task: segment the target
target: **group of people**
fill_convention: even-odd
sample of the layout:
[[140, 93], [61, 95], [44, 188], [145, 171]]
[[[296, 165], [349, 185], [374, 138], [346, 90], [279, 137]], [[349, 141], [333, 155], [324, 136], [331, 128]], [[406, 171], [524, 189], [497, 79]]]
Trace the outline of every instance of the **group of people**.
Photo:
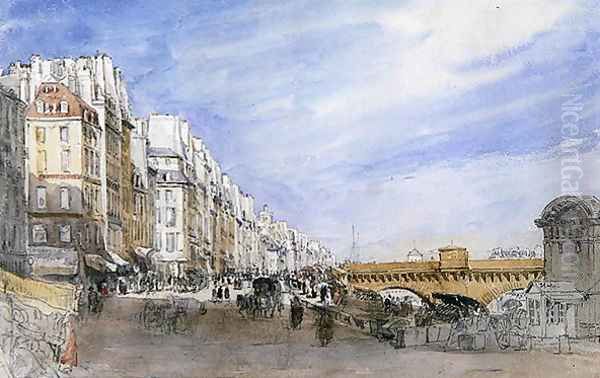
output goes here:
[[395, 296], [388, 294], [383, 297], [384, 312], [388, 313], [392, 312], [397, 313], [401, 313], [405, 315], [412, 313], [414, 309], [413, 304], [409, 296], [403, 296], [401, 299], [399, 296]]
[[98, 286], [94, 285], [90, 285], [88, 288], [87, 299], [88, 311], [89, 313], [98, 314], [102, 312], [103, 305], [104, 299], [110, 295], [110, 291], [106, 282], [101, 282]]

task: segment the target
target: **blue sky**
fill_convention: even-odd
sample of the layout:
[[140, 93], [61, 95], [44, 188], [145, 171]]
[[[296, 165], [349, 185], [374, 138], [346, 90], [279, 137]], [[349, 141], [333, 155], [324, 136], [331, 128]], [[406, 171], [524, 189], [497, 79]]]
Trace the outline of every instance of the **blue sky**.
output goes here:
[[562, 105], [571, 93], [581, 96], [582, 105], [576, 124], [583, 176], [578, 182], [581, 192], [597, 194], [600, 186], [593, 178], [599, 167], [595, 133], [600, 127], [597, 90], [600, 84], [598, 6], [596, 1], [334, 1], [57, 1], [10, 1], [0, 4], [0, 66], [36, 53], [45, 57], [90, 55], [99, 50], [109, 53], [125, 73], [136, 113], [165, 112], [186, 116], [234, 180], [261, 203], [269, 203], [279, 217], [321, 239], [343, 255], [351, 243], [351, 224], [358, 225], [363, 258], [401, 259], [414, 242], [420, 249], [432, 249], [453, 240], [480, 254], [495, 246], [533, 246], [542, 240], [533, 223], [545, 204], [561, 193]]

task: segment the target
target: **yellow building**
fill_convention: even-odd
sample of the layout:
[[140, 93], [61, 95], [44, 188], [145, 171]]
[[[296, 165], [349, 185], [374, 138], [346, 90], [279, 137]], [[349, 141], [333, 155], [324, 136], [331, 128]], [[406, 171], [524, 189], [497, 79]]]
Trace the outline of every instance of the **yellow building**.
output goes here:
[[58, 279], [67, 279], [77, 274], [79, 261], [77, 250], [92, 254], [103, 249], [101, 194], [100, 166], [101, 162], [99, 143], [103, 135], [96, 111], [62, 84], [54, 83], [43, 83], [39, 88], [35, 99], [27, 111], [26, 145], [28, 150], [28, 160], [29, 233], [29, 253], [33, 258], [33, 274]]

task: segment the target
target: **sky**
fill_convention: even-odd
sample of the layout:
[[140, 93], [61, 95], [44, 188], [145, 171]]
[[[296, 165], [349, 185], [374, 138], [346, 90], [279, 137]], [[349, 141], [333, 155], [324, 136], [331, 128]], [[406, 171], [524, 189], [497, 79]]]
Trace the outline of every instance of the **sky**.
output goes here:
[[60, 0], [36, 1], [0, 1], [0, 67], [16, 60], [27, 61], [33, 52], [46, 57], [93, 55], [97, 50], [108, 53], [125, 74], [136, 115], [142, 116], [151, 112], [179, 114], [191, 121], [195, 134], [204, 140], [224, 169], [260, 205], [267, 202], [277, 217], [323, 241], [343, 258], [352, 244], [352, 224], [358, 229], [361, 259], [382, 261], [405, 258], [410, 247], [428, 250], [453, 242], [464, 246], [481, 258], [493, 247], [533, 247], [543, 239], [533, 222], [547, 203], [558, 195], [574, 193], [599, 194], [600, 184], [594, 177], [600, 167], [598, 156], [600, 64], [599, 1], [548, 0], [410, 1], [165, 1], [159, 0], [102, 1]]

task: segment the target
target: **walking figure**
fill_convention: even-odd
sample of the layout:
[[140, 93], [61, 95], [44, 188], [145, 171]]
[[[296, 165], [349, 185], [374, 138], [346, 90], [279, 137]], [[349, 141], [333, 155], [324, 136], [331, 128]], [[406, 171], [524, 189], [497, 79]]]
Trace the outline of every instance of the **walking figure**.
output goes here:
[[317, 320], [316, 337], [319, 340], [321, 347], [326, 347], [330, 343], [333, 338], [334, 329], [334, 320], [331, 312], [325, 307], [319, 307]]
[[303, 318], [304, 308], [301, 303], [298, 297], [294, 296], [291, 306], [290, 313], [291, 311], [291, 325], [292, 329], [300, 329]]

